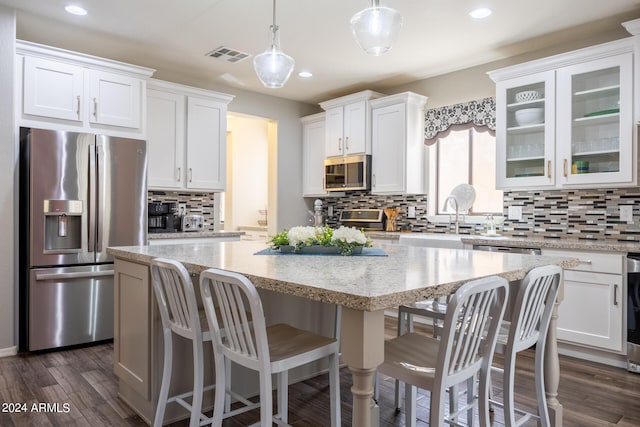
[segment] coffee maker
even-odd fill
[[[178,228],[176,225],[176,218],[175,214],[177,209],[176,203],[165,203],[153,202],[148,204],[148,233],[168,233],[177,232]]]

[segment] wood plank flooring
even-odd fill
[[[0,358],[0,427],[29,426],[142,426],[147,425],[117,398],[117,381],[112,369],[113,343],[104,343],[97,345],[60,351]],[[564,407],[564,427],[640,426],[640,375],[629,373],[625,370],[561,356],[561,377],[559,398]],[[291,386],[289,394],[289,422],[296,427],[328,426],[328,374]],[[519,354],[516,378],[518,403],[521,408],[532,408],[535,403],[533,383],[533,351]],[[393,406],[393,380],[381,377],[379,402],[382,427],[405,425],[403,413],[396,413]],[[351,425],[351,378],[347,368],[341,370],[342,425]],[[419,394],[419,427],[428,425],[429,392]],[[232,427],[248,425],[258,420],[258,412],[248,414],[239,419],[225,421],[223,427]],[[493,425],[503,427],[503,417],[497,409]],[[389,336],[394,335],[394,321],[388,318],[387,331]],[[187,421],[172,424],[172,427],[188,426]],[[495,384],[499,386],[499,380],[494,377]],[[535,426],[533,422],[525,425]]]

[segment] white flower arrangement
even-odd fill
[[[362,231],[357,229],[343,226],[336,230],[331,229],[329,226],[318,227],[308,226],[297,226],[277,234],[271,238],[270,245],[272,249],[281,249],[285,247],[293,246],[293,252],[300,251],[302,248],[312,246],[335,247],[343,255],[351,255],[356,247],[371,247],[371,241]]]

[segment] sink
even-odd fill
[[[399,237],[399,243],[402,244],[412,246],[419,246],[439,248],[464,249],[465,247],[461,240],[463,236],[454,234],[430,233],[401,233]]]

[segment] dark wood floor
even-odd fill
[[[113,345],[109,343],[61,351],[2,358],[0,364],[0,427],[27,426],[140,426],[147,425],[117,398],[117,383],[111,367]],[[640,375],[628,373],[624,370],[561,356],[561,378],[559,398],[564,406],[564,427],[640,426]],[[328,376],[324,375],[290,387],[289,418],[292,425],[299,427],[328,426]],[[516,378],[518,401],[522,407],[530,407],[534,404],[533,381],[533,352],[528,351],[519,354]],[[404,415],[395,413],[393,406],[393,381],[383,378],[380,382],[380,399],[381,427],[404,425]],[[346,368],[341,370],[342,421],[345,426],[351,424],[350,374]],[[419,425],[428,426],[428,391],[420,395],[419,408]],[[224,426],[243,426],[259,420],[256,412],[240,420],[226,420]],[[499,427],[503,425],[501,414],[497,410],[494,425]],[[389,320],[387,332],[393,335],[393,323]],[[49,407],[38,407],[36,403],[46,403]],[[186,421],[172,426],[187,426]]]

